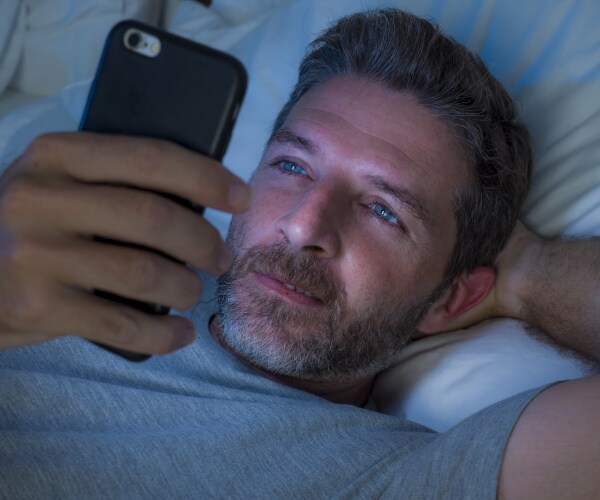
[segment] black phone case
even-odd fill
[[[247,84],[247,74],[241,63],[230,55],[135,21],[124,21],[117,24],[109,33],[88,98],[80,126],[80,130],[114,134],[134,135],[166,139],[221,161],[227,148],[235,120],[243,99]],[[147,57],[125,47],[124,38],[129,29],[137,29],[160,39],[161,51],[156,57]],[[97,296],[121,302],[151,314],[168,314],[168,307],[120,297],[105,291],[95,290]],[[132,361],[142,361],[150,356],[102,345],[101,346]],[[194,210],[202,212],[202,208],[172,195],[164,195]],[[112,244],[136,245],[98,238]]]

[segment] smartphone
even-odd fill
[[[104,133],[132,135],[166,139],[221,161],[227,148],[236,118],[243,100],[247,84],[247,74],[242,64],[230,55],[136,21],[123,21],[114,26],[108,35],[81,121],[80,130]],[[101,290],[95,290],[97,296],[121,302],[151,314],[169,314],[169,308],[158,304],[152,304],[126,298]],[[132,361],[142,361],[150,356],[102,345],[101,346]],[[201,214],[203,209],[187,200],[168,194],[160,193]],[[130,246],[161,253],[138,245],[97,237],[97,239],[113,244]]]

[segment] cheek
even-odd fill
[[[397,243],[392,247],[389,241],[380,244],[362,234],[354,240],[354,244],[346,247],[345,255],[340,264],[340,271],[343,278],[350,305],[359,311],[369,304],[375,304],[384,299],[390,299],[400,304],[413,298],[427,295],[441,282],[445,266],[440,263],[434,249],[426,248],[413,242]]]
[[[415,287],[416,277],[414,273],[415,265],[409,257],[407,251],[402,256],[399,251],[391,253],[388,247],[375,244],[371,241],[354,240],[359,242],[347,248],[341,264],[341,270],[350,306],[358,310],[363,309],[366,305],[377,303],[383,297],[397,297],[399,301],[410,295]]]
[[[238,247],[250,247],[259,244],[267,244],[271,241],[276,230],[276,222],[285,209],[278,197],[271,192],[267,193],[262,190],[254,189],[254,196],[255,202],[245,211],[241,214],[233,216],[228,235],[228,242],[231,248]]]
[[[275,227],[275,223],[287,215],[297,204],[298,199],[302,196],[303,190],[292,182],[269,176],[267,172],[253,179],[252,187],[255,201],[251,207],[247,211],[253,222],[260,225]]]

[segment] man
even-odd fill
[[[519,225],[499,258],[497,279],[492,264],[511,233],[529,180],[530,156],[527,133],[516,119],[511,101],[479,61],[424,21],[395,10],[346,17],[319,38],[303,62],[298,83],[277,121],[252,182],[253,199],[244,185],[215,162],[161,141],[65,133],[37,139],[3,177],[1,220],[3,231],[1,346],[12,347],[53,339],[66,333],[131,350],[162,354],[191,343],[195,334],[190,321],[179,316],[155,317],[92,296],[93,288],[184,309],[195,303],[201,285],[191,266],[220,277],[217,308],[208,278],[201,302],[189,313],[199,337],[190,347],[135,368],[84,341],[62,338],[38,346],[7,350],[0,359],[3,374],[0,433],[0,490],[8,496],[71,496],[368,497],[385,496],[469,498],[590,496],[597,492],[600,445],[593,434],[600,412],[598,377],[522,394],[481,412],[441,436],[419,426],[364,409],[375,374],[393,363],[400,349],[413,337],[437,333],[490,315],[511,315],[543,327],[558,341],[600,358],[597,308],[589,306],[588,297],[598,298],[596,242],[543,242]],[[198,215],[143,189],[170,192],[206,206],[236,212],[228,239],[233,262],[213,229]],[[93,235],[146,244],[191,265],[186,267],[145,251],[98,243]],[[556,284],[570,289],[564,298]]]

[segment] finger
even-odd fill
[[[54,324],[62,326],[61,334],[77,335],[93,341],[137,353],[152,354],[164,354],[182,348],[194,340],[195,332],[192,323],[187,319],[172,315],[158,316],[149,315],[125,305],[93,296],[83,292],[71,289],[65,289],[60,302],[53,313]]]
[[[60,232],[67,234],[75,233],[87,236],[98,236],[153,248],[184,262],[188,262],[212,274],[221,274],[230,262],[229,253],[218,231],[197,213],[161,195],[132,188],[98,185],[89,185],[71,181],[54,182],[50,185],[35,179],[20,179],[19,186],[4,204],[4,210],[12,220],[18,221],[20,235],[28,234],[36,238]]]
[[[149,315],[120,303],[100,298],[82,290],[49,283],[38,276],[19,289],[19,297],[15,297],[12,301],[16,307],[3,308],[2,317],[2,335],[0,339],[0,346],[7,347],[34,343],[64,335],[74,335],[127,350],[149,354],[161,354],[180,348],[192,341],[195,335],[193,325],[186,319],[173,316],[161,316]]]
[[[0,349],[6,349],[30,345],[47,341],[53,339],[52,335],[45,334],[37,332],[25,334],[22,332],[3,329],[2,334],[0,337]]]
[[[127,184],[151,190],[173,194],[205,207],[210,207],[229,212],[241,212],[250,204],[250,189],[246,184],[215,160],[173,143],[157,139],[80,132],[74,133],[46,134],[33,141],[24,155],[24,161],[40,169],[55,169],[83,182]]]
[[[119,241],[129,242],[156,249],[181,261],[190,263],[213,274],[221,274],[229,264],[229,252],[218,231],[200,215],[162,196],[152,193],[129,188],[102,186],[76,186],[63,190],[60,196],[54,198],[54,202],[47,200],[47,207],[56,205],[55,211],[59,216],[63,229],[68,232],[77,232],[88,235],[101,236]]]
[[[96,289],[110,292],[117,295],[146,302],[159,304],[183,310],[192,306],[199,300],[202,287],[199,276],[184,265],[151,252],[124,246],[119,246],[81,239],[70,239],[59,244],[45,245],[38,259],[29,266],[31,272],[47,273],[50,268],[54,279],[63,284],[90,290]]]

